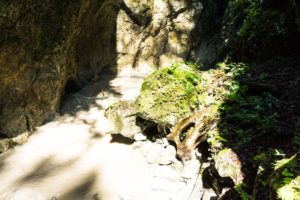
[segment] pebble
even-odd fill
[[[160,159],[159,164],[163,165],[167,165],[171,164],[173,160],[174,160],[176,155],[176,151],[175,147],[169,145],[169,146],[166,147],[162,153],[160,157]]]
[[[144,134],[140,133],[134,135],[134,140],[137,141],[146,141],[147,139],[147,138]]]
[[[147,142],[143,142],[142,146],[141,144],[141,149],[144,156],[147,157],[149,152],[152,150],[153,143],[149,141],[145,141]]]
[[[188,160],[190,161],[186,161],[182,171],[181,174],[182,177],[185,178],[190,179],[197,176],[200,168],[200,162],[197,160]]]

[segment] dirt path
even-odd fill
[[[103,77],[99,82],[92,84],[78,92],[70,95],[65,101],[62,107],[62,115],[55,120],[42,126],[32,135],[27,143],[14,149],[14,150],[1,155],[0,166],[1,170],[0,177],[0,199],[32,200],[61,199],[67,200],[98,199],[121,199],[130,200],[151,199],[155,200],[176,199],[180,200],[199,199],[203,192],[201,182],[198,176],[199,166],[199,161],[195,159],[189,162],[184,166],[174,158],[174,148],[164,140],[153,142],[145,140],[137,141],[130,145],[119,143],[111,143],[111,135],[102,135],[111,128],[110,124],[103,115],[105,109],[112,103],[122,99],[134,99],[138,93],[144,77],[132,75],[113,77],[109,75]],[[170,160],[161,162],[161,158]]]

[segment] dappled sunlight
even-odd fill
[[[72,196],[77,198],[84,197],[86,198],[96,194],[107,197],[103,199],[113,199],[119,196],[125,196],[134,192],[136,188],[142,186],[144,182],[142,179],[146,178],[145,168],[141,168],[141,161],[133,153],[129,146],[109,144],[111,138],[107,137],[99,139],[91,139],[84,128],[77,125],[63,125],[52,128],[49,125],[46,132],[39,132],[34,135],[27,144],[19,147],[14,151],[12,155],[4,159],[4,163],[0,177],[1,186],[0,189],[0,199],[9,199],[21,197],[24,199],[47,199],[54,195],[59,198],[68,199]]]
[[[74,199],[85,198],[99,195],[105,199],[115,199],[120,196],[137,195],[144,195],[146,193],[136,194],[146,188],[147,167],[146,162],[133,152],[133,147],[124,144],[116,143],[111,143],[112,137],[104,134],[113,130],[113,126],[110,121],[105,118],[104,113],[105,109],[110,105],[120,99],[131,100],[137,97],[144,77],[131,72],[131,76],[119,76],[109,81],[109,77],[105,77],[97,83],[85,88],[79,92],[70,95],[71,98],[67,98],[62,108],[63,115],[59,117],[54,121],[46,124],[38,128],[26,144],[17,147],[12,151],[2,155],[0,179],[0,199],[6,199],[21,198],[25,200],[34,198],[39,199],[47,199],[53,196],[65,199]]]

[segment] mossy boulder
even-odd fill
[[[140,94],[135,103],[136,108],[139,116],[147,120],[153,121],[159,124],[173,127],[179,119],[185,117],[198,108],[200,103],[199,96],[203,91],[203,87],[201,85],[201,77],[199,72],[191,67],[191,65],[183,64],[173,65],[173,66],[157,70],[157,71],[146,77],[142,86]]]
[[[108,108],[107,108],[105,112],[105,116],[113,123],[114,127],[113,132],[118,133],[126,137],[133,138],[135,134],[140,133],[141,133],[141,131],[140,127],[136,125],[136,116],[133,115],[135,111],[134,110],[134,102],[130,101],[120,101],[113,104]]]

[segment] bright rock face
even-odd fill
[[[202,9],[202,4],[199,2],[175,1],[159,0],[146,0],[140,1],[126,0],[125,2],[129,8],[131,8],[133,12],[140,16],[139,20],[135,20],[123,10],[119,13],[117,23],[117,43],[118,59],[117,63],[119,68],[129,67],[138,68],[142,71],[141,72],[146,73],[155,67],[163,66],[167,66],[177,61],[180,61],[188,57],[190,51],[192,46],[193,34],[197,24],[197,21]]]

